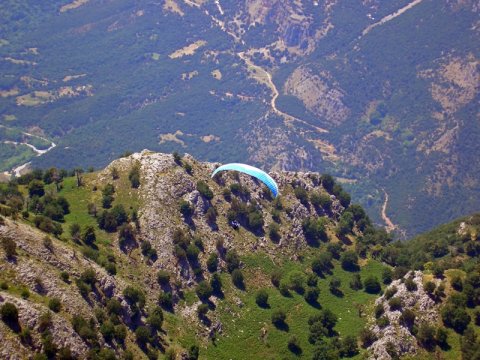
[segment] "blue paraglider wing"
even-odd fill
[[[278,194],[278,186],[274,180],[265,172],[255,167],[249,165],[238,163],[233,163],[229,164],[223,165],[219,167],[211,174],[213,178],[218,172],[225,171],[233,170],[234,171],[238,171],[247,174],[256,178],[264,183],[271,191],[276,198]]]

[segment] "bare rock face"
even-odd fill
[[[387,300],[384,295],[377,299],[375,305],[383,304],[384,314],[388,319],[390,324],[382,328],[375,324],[371,328],[376,335],[378,340],[373,343],[369,349],[371,353],[370,359],[383,359],[387,360],[393,358],[387,351],[388,347],[393,347],[399,356],[406,355],[413,355],[417,352],[418,346],[415,338],[406,327],[399,323],[399,319],[403,311],[407,309],[414,311],[416,315],[415,325],[420,325],[419,318],[422,323],[435,324],[439,318],[438,307],[435,303],[424,290],[423,285],[423,274],[420,270],[406,274],[402,280],[394,280],[386,290],[396,288],[397,292],[392,296],[401,299],[402,307],[400,310],[391,310]],[[417,286],[417,290],[409,291],[402,281],[410,277]]]

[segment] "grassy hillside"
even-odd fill
[[[312,173],[273,173],[280,186],[280,199],[273,200],[263,186],[247,177],[226,174],[214,179],[208,177],[215,165],[199,162],[193,158],[145,152],[117,160],[101,172],[70,174],[53,170],[31,173],[18,179],[18,183],[0,184],[1,238],[0,306],[2,311],[0,332],[8,344],[0,354],[7,358],[13,348],[21,356],[38,353],[36,358],[60,358],[70,351],[74,357],[105,358],[179,358],[183,355],[201,359],[294,358],[314,359],[347,357],[360,358],[372,353],[392,356],[430,358],[438,354],[447,359],[456,359],[476,351],[478,344],[473,335],[478,332],[478,215],[470,216],[404,243],[393,243],[384,231],[374,229],[360,207],[349,204],[346,193],[328,177]],[[9,318],[5,307],[8,302],[18,309],[18,320]],[[398,320],[413,314],[415,320],[409,325]],[[231,219],[238,219],[239,229],[231,227]],[[393,299],[399,299],[400,309],[394,309]]]

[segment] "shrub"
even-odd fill
[[[137,342],[142,346],[145,346],[149,341],[150,343],[151,336],[150,338],[150,333],[149,329],[145,326],[140,326],[135,330],[135,334]]]
[[[307,275],[307,285],[311,287],[316,287],[318,282],[318,276],[312,273]]]
[[[424,290],[430,295],[432,295],[434,292],[436,288],[436,287],[435,283],[431,281],[427,281],[424,286]]]
[[[279,233],[280,228],[278,224],[276,223],[271,223],[269,226],[269,235],[270,239],[274,242],[279,242],[281,238],[280,231]]]
[[[305,236],[308,243],[313,246],[318,246],[319,241],[325,241],[328,239],[325,227],[325,218],[318,218],[310,217],[303,221],[302,227]]]
[[[282,277],[282,271],[279,269],[277,269],[273,271],[271,275],[271,280],[272,284],[276,287],[279,287]]]
[[[214,272],[217,271],[218,265],[219,259],[218,261],[218,256],[216,253],[212,253],[207,260],[207,268],[210,272]]]
[[[209,187],[207,183],[201,180],[197,182],[196,187],[202,196],[209,200],[211,200],[212,199],[214,195],[212,191]]]
[[[147,322],[151,328],[155,330],[155,331],[159,331],[161,328],[163,323],[164,317],[162,309],[159,307],[155,307],[151,312],[147,320]]]
[[[5,253],[7,259],[11,259],[15,257],[17,255],[16,250],[16,244],[14,240],[10,238],[4,237],[3,236],[1,243],[2,243],[2,247]]]
[[[240,259],[238,255],[235,250],[232,250],[228,252],[225,259],[227,266],[227,270],[230,272],[232,272],[240,267]]]
[[[385,312],[384,309],[383,303],[380,303],[376,305],[374,313],[376,319],[380,318],[384,313]]]
[[[61,304],[60,299],[56,298],[51,298],[48,303],[48,305],[49,309],[57,313],[61,310]]]
[[[314,287],[309,287],[306,291],[304,295],[304,297],[307,302],[311,304],[314,304],[318,302],[318,298],[320,294],[318,288]]]
[[[457,332],[461,334],[465,331],[471,320],[470,316],[468,314],[465,309],[457,306],[453,304],[446,304],[441,311],[442,320],[446,326],[452,328]]]
[[[392,297],[388,302],[389,305],[391,310],[393,311],[400,310],[402,307],[402,301],[401,299],[397,297]]]
[[[308,194],[306,190],[303,187],[299,186],[294,189],[294,193],[298,200],[303,204],[308,204]]]
[[[96,240],[95,228],[92,226],[87,226],[85,229],[83,236],[83,239],[84,243],[90,246],[92,246]]]
[[[277,327],[281,327],[285,325],[286,315],[284,311],[280,309],[278,309],[273,311],[271,318],[272,323]]]
[[[137,306],[142,309],[145,304],[145,296],[143,292],[142,291],[131,286],[128,286],[124,289],[123,294],[125,298],[130,304],[131,307]]]
[[[164,309],[171,310],[173,309],[173,298],[171,293],[169,292],[160,292],[158,299],[159,305],[163,307]]]
[[[213,294],[220,295],[221,295],[222,289],[222,283],[220,275],[218,273],[214,273],[211,279],[210,284],[212,288]]]
[[[203,303],[197,307],[197,313],[200,318],[201,318],[205,317],[208,312],[209,308],[207,304]]]
[[[382,272],[382,280],[384,284],[390,284],[392,281],[393,275],[393,271],[389,268],[384,268]]]
[[[116,315],[120,315],[122,312],[122,307],[120,302],[118,299],[112,298],[107,301],[107,311],[110,315],[114,314]]]
[[[157,274],[157,280],[159,284],[165,286],[165,285],[169,284],[170,279],[170,275],[167,271],[163,270],[159,270]]]
[[[2,319],[6,324],[13,325],[18,323],[18,312],[17,308],[13,303],[7,302],[1,306],[0,309],[0,314]]]
[[[412,280],[414,279],[409,278],[405,280],[405,285],[407,290],[411,292],[412,291],[416,291],[417,289],[417,284]]]
[[[313,272],[317,273],[318,274],[322,274],[323,272],[327,272],[331,269],[332,265],[332,255],[328,252],[324,252],[314,259],[311,266]]]
[[[110,342],[114,337],[115,333],[115,328],[113,324],[110,320],[106,320],[100,327],[100,331],[106,342]]]
[[[242,273],[240,269],[236,269],[232,271],[231,275],[233,284],[234,284],[237,288],[242,289],[244,288],[244,278]]]
[[[332,277],[329,283],[329,288],[331,293],[336,294],[340,292],[341,280],[335,277]]]
[[[363,284],[361,280],[361,278],[359,274],[354,274],[353,278],[352,279],[349,284],[351,289],[355,290],[359,290],[363,288]]]
[[[302,352],[299,340],[298,340],[297,336],[293,335],[289,338],[287,345],[288,349],[292,352],[296,354],[300,354]]]
[[[216,221],[217,216],[217,212],[213,206],[212,206],[208,208],[205,215],[206,217],[207,222],[210,224],[214,224]]]
[[[388,300],[394,296],[397,292],[398,289],[394,286],[392,286],[387,289],[386,288],[385,295],[384,293],[386,299]]]
[[[192,206],[189,202],[182,199],[179,204],[179,208],[182,215],[186,218],[193,216],[194,210]]]
[[[267,291],[263,289],[262,289],[258,291],[256,295],[256,301],[257,305],[264,308],[268,307],[268,296],[269,298]]]
[[[388,318],[389,317],[383,316],[379,318],[378,318],[376,322],[377,324],[380,328],[383,328],[389,325],[390,323],[390,322]]]
[[[419,327],[418,332],[416,336],[417,339],[422,346],[428,350],[433,350],[436,344],[435,339],[436,332],[434,327],[428,324],[424,323]]]
[[[463,289],[463,282],[460,276],[453,276],[451,279],[451,285],[454,289],[458,291],[462,291]]]
[[[192,345],[189,350],[188,355],[188,359],[186,360],[197,360],[199,356],[199,349],[198,345]]]
[[[305,275],[302,271],[291,271],[288,275],[289,284],[290,288],[298,293],[302,294],[304,292],[305,280]]]
[[[372,276],[370,276],[366,278],[364,282],[365,291],[368,293],[372,294],[376,294],[380,292],[381,290],[381,286],[377,278]]]
[[[341,255],[341,256],[340,260],[342,265],[342,268],[348,271],[357,271],[359,267],[358,264],[358,257],[357,255],[354,251],[350,250],[345,252]]]
[[[202,281],[197,285],[196,289],[196,293],[200,300],[205,301],[212,295],[213,290],[211,286],[208,282],[204,281]]]
[[[140,185],[140,167],[139,165],[135,165],[130,171],[128,176],[131,183],[131,187],[134,188],[138,188]]]
[[[354,336],[348,335],[342,340],[342,341],[340,345],[340,353],[341,357],[352,357],[356,355],[359,351],[358,352],[357,340]]]
[[[373,344],[377,339],[377,338],[374,332],[368,328],[363,328],[365,329],[362,329],[359,336],[362,343],[362,347],[367,348]]]
[[[402,313],[399,319],[399,322],[404,326],[410,329],[413,327],[415,320],[416,316],[414,312],[413,311],[409,309],[405,309]]]

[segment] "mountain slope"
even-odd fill
[[[11,170],[31,160],[36,167],[104,166],[126,150],[188,151],[199,158],[212,161],[247,161],[272,169],[327,171],[349,182],[352,195],[365,206],[376,223],[382,223],[381,210],[387,192],[390,199],[388,212],[399,233],[410,235],[478,209],[478,167],[472,156],[477,153],[479,89],[478,4],[474,1],[367,1],[356,4],[346,1],[296,1],[252,0],[237,2],[171,0],[159,2],[118,0],[114,2],[86,1],[77,2],[55,1],[43,6],[30,1],[6,1],[0,7],[4,20],[0,50],[2,77],[0,85],[0,147],[0,170]]]
[[[189,155],[183,157],[144,151],[117,160],[99,172],[69,174],[55,170],[30,173],[19,178],[18,183],[0,184],[0,268],[0,336],[7,346],[1,349],[0,358],[21,358],[36,352],[61,359],[69,353],[78,358],[178,358],[195,355],[198,348],[201,358],[315,358],[328,351],[332,358],[358,356],[418,356],[431,359],[435,351],[450,360],[465,356],[477,346],[471,334],[478,309],[477,279],[478,275],[478,215],[463,219],[408,242],[394,243],[383,230],[374,229],[359,205],[350,205],[348,196],[330,177],[312,173],[273,172],[282,196],[274,201],[266,188],[248,176],[225,173],[213,180],[209,177],[216,164],[200,162]],[[431,336],[430,327],[444,333],[446,339]],[[468,322],[451,322],[455,316],[463,316]],[[12,315],[9,302],[18,310],[18,318]],[[449,314],[453,303],[460,313]]]

